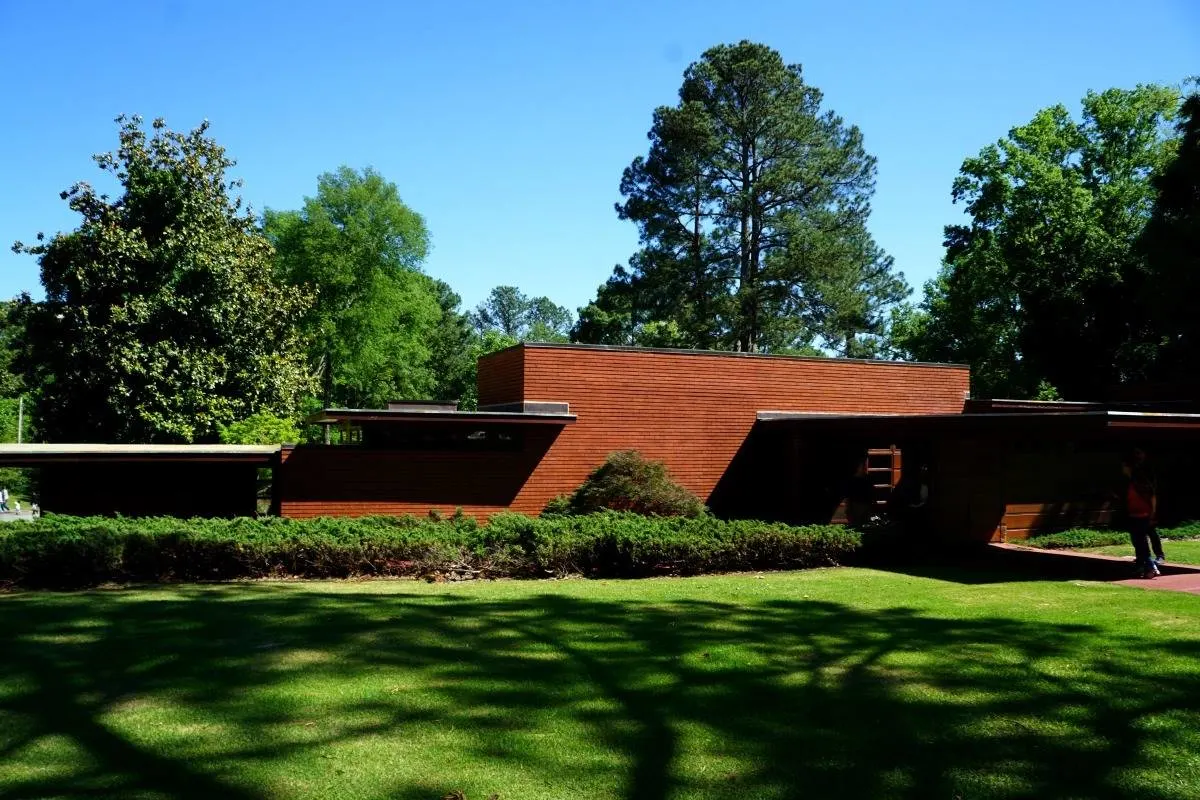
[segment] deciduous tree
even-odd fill
[[[301,211],[268,211],[264,220],[265,230],[276,248],[277,273],[283,281],[312,292],[317,300],[303,321],[303,330],[312,343],[310,368],[319,381],[324,406],[379,407],[394,399],[428,397],[437,383],[431,367],[431,335],[444,316],[436,285],[419,270],[429,248],[429,236],[422,217],[402,202],[397,186],[372,169],[357,171],[345,166],[319,177],[316,196],[306,198]]]
[[[119,187],[115,200],[80,181],[61,195],[82,218],[78,228],[27,248],[19,243],[13,249],[38,256],[46,300],[40,303],[23,294],[16,311],[23,333],[16,364],[30,388],[40,393],[39,415],[42,437],[49,441],[114,442],[190,442],[216,439],[218,427],[264,409],[290,416],[310,385],[297,323],[309,300],[299,290],[279,284],[272,276],[271,248],[251,214],[229,192],[241,184],[226,177],[234,163],[208,134],[207,122],[188,133],[173,132],[157,119],[148,135],[139,117],[118,117],[119,149],[94,157],[99,166]]]
[[[1196,310],[1196,298],[1200,296],[1200,93],[1193,93],[1184,101],[1177,129],[1180,138],[1177,156],[1154,181],[1157,194],[1154,211],[1142,235],[1140,250],[1147,258],[1147,278],[1139,301],[1156,312],[1147,316],[1160,347],[1152,376],[1161,380],[1196,382],[1200,373],[1200,317]]]
[[[976,372],[976,394],[1030,397],[1044,380],[1069,399],[1098,397],[1113,383],[1144,377],[1158,356],[1153,319],[1160,311],[1141,302],[1147,279],[1145,258],[1137,246],[1155,203],[1154,182],[1174,156],[1178,140],[1171,126],[1179,105],[1179,91],[1166,86],[1140,86],[1134,89],[1087,93],[1078,122],[1062,104],[1042,110],[1028,124],[1011,129],[1008,136],[965,161],[952,189],[955,201],[965,203],[972,222],[945,228],[946,257],[940,276],[928,285],[922,311],[906,322],[908,348],[915,357],[969,362]]]

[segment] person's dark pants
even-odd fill
[[[1148,568],[1151,562],[1149,537],[1152,529],[1149,518],[1129,518],[1128,526],[1131,542],[1135,552],[1135,563],[1140,569]]]
[[[1162,542],[1156,526],[1151,523],[1148,527],[1148,535],[1149,543],[1155,557],[1159,559],[1165,560]]]

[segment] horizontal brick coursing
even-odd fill
[[[516,347],[486,355],[479,359],[477,374],[478,398],[480,406],[518,402],[524,399],[523,388],[524,347]]]
[[[574,489],[612,450],[637,449],[649,458],[662,459],[678,481],[706,501],[753,426],[758,410],[843,413],[960,413],[969,387],[969,371],[966,367],[852,361],[832,359],[757,358],[737,355],[538,347],[524,347],[525,398],[566,401],[579,420],[556,441],[512,505],[517,512],[536,513],[553,496]]]
[[[524,454],[367,453],[349,448],[300,463],[289,460],[281,471],[281,509],[285,515],[426,513],[432,507],[484,516],[506,508],[536,515],[554,496],[572,491],[611,451],[634,448],[650,458],[664,460],[676,479],[707,501],[749,433],[759,411],[847,413],[961,413],[969,382],[969,371],[964,367],[818,359],[751,357],[729,354],[593,349],[578,347],[520,346],[484,357],[479,364],[480,405],[522,401],[566,401],[578,420],[551,440],[531,439]]]

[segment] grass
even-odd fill
[[[1037,797],[1200,798],[1200,597],[1080,582],[1016,581],[931,569],[923,577],[854,568],[680,579],[432,584],[401,581],[233,584],[0,595],[0,797],[229,798],[387,798],[432,800],[459,789],[471,800],[534,798],[1022,798]]]
[[[1200,565],[1200,540],[1177,540],[1163,542],[1165,554],[1169,563]],[[1134,553],[1132,545],[1128,544],[1086,548],[1081,548],[1081,552],[1096,553],[1133,558]]]

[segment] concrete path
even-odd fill
[[[1078,577],[1140,588],[1175,591],[1200,595],[1200,566],[1167,563],[1160,566],[1161,575],[1153,579],[1142,579],[1130,577],[1134,570],[1132,559],[1098,554],[1024,547],[1018,545],[994,543],[990,547],[1016,558],[1040,573],[1076,573]]]
[[[0,512],[0,523],[16,521],[31,521],[33,517],[31,512],[27,510],[23,510],[19,512],[12,511],[8,512]]]

